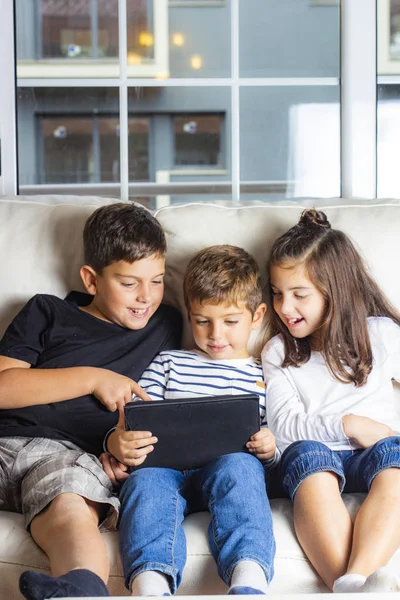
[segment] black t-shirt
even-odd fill
[[[79,366],[101,367],[129,377],[138,381],[146,367],[160,351],[180,347],[181,317],[177,309],[162,304],[142,330],[132,330],[99,319],[83,311],[79,307],[90,303],[91,296],[73,291],[65,300],[51,295],[36,295],[26,304],[10,325],[0,343],[0,355],[28,362],[35,368],[51,369]],[[102,451],[102,442],[107,431],[115,425],[119,414],[110,412],[92,394],[73,399],[44,405],[34,405],[22,408],[0,410],[0,437],[40,437],[71,441],[87,452],[99,455]]]

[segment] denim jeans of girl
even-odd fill
[[[241,560],[251,560],[256,562],[263,568],[268,582],[272,579],[275,548],[270,507],[266,492],[264,469],[260,461],[250,454],[237,453],[222,456],[201,469],[182,471],[163,468],[141,468],[131,473],[121,489],[120,546],[126,587],[130,589],[133,578],[143,571],[156,570],[169,576],[171,592],[175,593],[181,581],[186,559],[186,542],[182,521],[190,513],[208,509],[211,515],[208,536],[211,551],[215,559],[220,577],[229,585],[233,570]]]
[[[368,492],[375,476],[383,470],[389,468],[400,468],[400,436],[390,436],[365,449],[338,451],[333,451],[324,444],[316,441],[301,441],[293,443],[284,451],[281,461],[281,475],[284,488],[293,500],[295,494],[299,486],[306,478],[315,473],[327,471],[337,474],[341,492]]]

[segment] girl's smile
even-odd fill
[[[290,328],[295,328],[301,324],[304,320],[303,318],[297,318],[291,319],[287,319],[287,326]]]
[[[323,295],[310,280],[303,265],[290,263],[286,263],[279,265],[272,265],[270,272],[270,281],[272,290],[274,310],[293,336],[300,338],[312,336],[321,325],[326,305],[326,301]]]

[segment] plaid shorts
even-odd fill
[[[54,498],[63,493],[75,493],[88,500],[109,506],[108,512],[102,524],[108,528],[115,528],[119,510],[119,501],[113,491],[113,486],[97,458],[93,455],[86,453],[73,443],[51,439],[18,437],[14,438],[0,438],[0,509],[23,513],[28,528],[33,518],[41,512]]]

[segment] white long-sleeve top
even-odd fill
[[[284,345],[281,336],[276,336],[267,343],[262,352],[262,363],[266,385],[267,411],[268,425],[275,436],[278,448],[282,451],[292,443],[301,440],[321,441],[333,450],[348,450],[351,446],[343,431],[342,417],[347,414],[365,416],[387,425],[396,433],[400,433],[400,414],[396,411],[392,379],[400,381],[400,327],[387,317],[371,317],[367,319],[373,357],[373,367],[366,384],[358,388],[352,383],[343,383],[335,379],[330,373],[320,352],[312,352],[309,361],[299,367],[282,367],[284,356]]]

